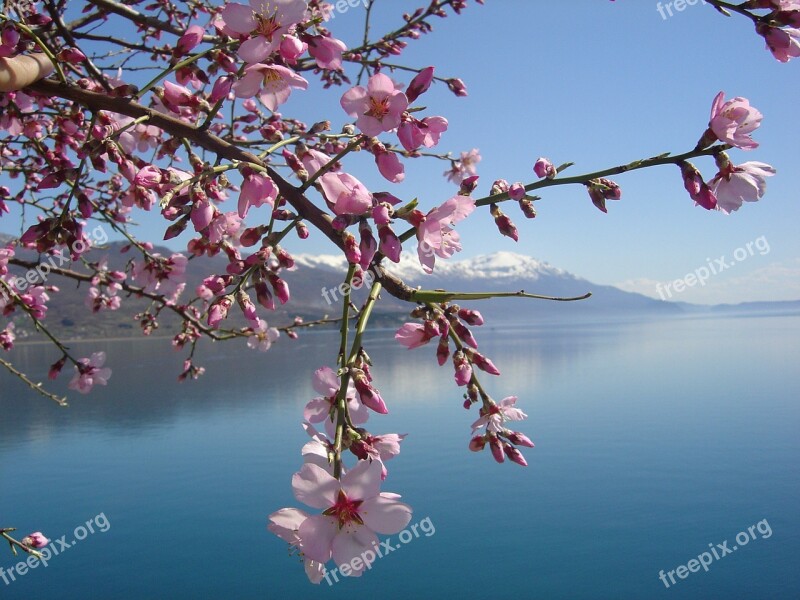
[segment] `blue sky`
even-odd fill
[[[540,216],[529,222],[509,203],[507,210],[521,231],[518,244],[498,234],[486,208],[458,225],[465,246],[461,258],[504,249],[539,258],[597,283],[616,285],[658,297],[656,283],[674,281],[724,255],[734,266],[671,299],[704,303],[800,299],[800,238],[796,235],[800,184],[797,111],[798,61],[783,65],[774,60],[746,18],[725,18],[701,2],[664,20],[651,0],[548,2],[541,0],[488,0],[484,7],[472,2],[462,16],[436,20],[434,32],[409,45],[399,62],[413,66],[437,65],[437,75],[461,77],[469,88],[468,98],[456,98],[441,84],[417,101],[429,107],[427,113],[446,116],[451,124],[437,151],[480,149],[481,196],[496,178],[533,182],[532,162],[543,154],[557,163],[576,162],[567,174],[588,172],[669,151],[682,152],[691,149],[707,125],[711,101],[717,92],[745,96],[766,116],[754,137],[762,146],[753,152],[731,151],[733,163],[759,159],[778,168],[764,199],[729,216],[695,207],[684,191],[677,166],[666,166],[621,176],[622,201],[609,203],[608,215],[594,209],[582,185],[547,190],[537,208]],[[447,165],[436,160],[406,160],[406,181],[396,186],[381,179],[370,159],[356,156],[346,167],[373,190],[388,190],[406,200],[417,196],[425,210],[452,196],[455,188],[441,176]],[[337,103],[344,89],[324,90],[310,78],[309,92],[295,92],[283,112],[312,122],[330,117],[338,128],[347,118]],[[373,13],[373,33],[396,28],[402,11],[411,11],[422,2],[378,1]],[[358,6],[336,16],[329,28],[350,46],[361,39],[364,9]],[[320,234],[290,248],[292,252],[327,253],[334,249]],[[150,236],[160,239],[163,228],[156,219],[135,213]],[[708,179],[717,171],[711,159],[694,161]],[[737,263],[738,249],[762,239],[756,251]],[[8,216],[0,222],[0,231],[15,231]],[[189,236],[183,235],[172,248],[181,250]],[[395,78],[407,84],[409,75],[398,71]]]

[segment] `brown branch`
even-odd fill
[[[63,407],[69,406],[66,400],[66,397],[61,398],[56,395],[49,392],[43,388],[41,383],[35,383],[23,373],[15,368],[12,364],[0,357],[0,364],[4,367],[11,373],[22,381],[33,390]]]
[[[136,118],[145,116],[149,117],[148,124],[155,126],[175,137],[184,138],[211,152],[229,160],[251,163],[265,169],[278,187],[283,197],[292,205],[299,215],[312,224],[339,248],[344,250],[344,243],[340,234],[332,227],[332,217],[320,209],[295,187],[257,156],[187,122],[151,109],[129,99],[113,97],[70,86],[51,80],[41,80],[28,89],[52,97],[61,97],[76,102],[93,110],[105,110]],[[377,279],[390,294],[401,300],[412,301],[414,290],[397,277],[388,272],[383,266],[377,264],[374,268]]]

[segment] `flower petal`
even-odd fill
[[[293,475],[292,484],[294,494],[298,501],[318,509],[326,509],[334,505],[340,488],[339,482],[323,469],[316,465],[310,464],[304,464],[300,471]]]
[[[339,531],[338,522],[335,517],[319,514],[308,517],[300,526],[298,533],[300,540],[300,548],[307,558],[323,563],[327,562],[331,557],[331,549],[333,541]]]
[[[381,494],[381,495],[365,500],[359,508],[359,513],[365,525],[375,532],[383,534],[394,534],[404,529],[412,518],[412,510],[410,506],[393,498],[388,498]]]

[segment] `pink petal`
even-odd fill
[[[221,16],[227,27],[236,33],[243,34],[251,33],[256,27],[256,21],[251,7],[236,3],[230,3],[221,11]]]
[[[312,380],[312,384],[315,391],[324,395],[329,396],[335,393],[339,387],[339,379],[331,368],[326,366],[316,370],[314,373]]]
[[[298,532],[300,539],[300,547],[307,558],[324,563],[328,561],[331,557],[331,549],[333,541],[339,531],[338,522],[336,518],[319,514],[308,517],[300,526]]]
[[[268,57],[277,46],[262,36],[255,36],[242,43],[238,52],[239,57],[247,63],[251,64],[260,63]]]
[[[331,408],[331,404],[326,398],[313,398],[306,406],[304,410],[303,417],[306,421],[313,423],[319,423],[328,417]]]
[[[367,93],[365,89],[359,85],[345,92],[341,99],[340,103],[342,107],[348,115],[355,117],[366,109],[366,103]]]
[[[347,497],[352,500],[364,500],[378,495],[380,491],[381,479],[381,466],[379,461],[368,461],[364,460],[359,462],[341,479],[341,487]]]
[[[300,471],[293,475],[292,484],[294,494],[298,501],[318,509],[326,509],[334,505],[340,488],[339,482],[323,469],[316,465],[310,464],[304,464]]]
[[[394,534],[404,529],[408,524],[412,516],[412,510],[410,506],[395,499],[381,495],[365,500],[359,508],[359,514],[367,527],[380,534]]]
[[[259,70],[248,68],[242,78],[233,84],[232,89],[236,97],[243,98],[250,98],[256,95],[260,90],[263,80],[263,75]]]
[[[334,560],[338,566],[349,563],[355,558],[360,556],[368,550],[373,552],[378,543],[378,539],[374,532],[362,525],[353,525],[343,528],[332,541],[332,555]],[[361,575],[367,566],[362,564],[361,568],[357,570],[353,569],[350,575],[357,577]]]

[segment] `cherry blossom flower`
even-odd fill
[[[758,147],[758,143],[751,138],[750,134],[761,125],[762,114],[750,104],[746,98],[738,97],[724,102],[724,92],[720,92],[715,98],[712,106],[709,130],[718,140],[744,150],[750,150]]]
[[[338,172],[336,173],[327,173],[318,178],[323,193],[328,202],[332,205],[332,210],[338,215],[362,215],[373,207],[372,195],[360,181],[348,173]]]
[[[307,9],[307,0],[249,0],[249,6],[236,3],[226,4],[221,13],[221,18],[224,23],[224,30],[237,34],[252,36],[241,44],[238,54],[246,63],[260,63],[279,47],[282,35],[288,32],[292,26],[303,20]]]
[[[412,349],[420,347],[426,344],[439,334],[431,331],[423,325],[415,323],[406,323],[398,329],[394,336],[397,341],[408,349]]]
[[[331,421],[330,416],[335,405],[341,382],[338,376],[330,367],[324,366],[314,372],[312,379],[312,384],[315,391],[322,395],[309,401],[304,410],[303,418],[310,423],[318,423],[326,421],[326,428]],[[355,386],[351,378],[348,383],[346,398],[349,416],[354,425],[364,424],[368,419],[369,412],[366,406],[357,400]]]
[[[213,244],[217,244],[228,238],[235,240],[242,224],[241,218],[234,212],[226,212],[215,217],[210,224],[208,235],[209,241]]]
[[[310,516],[300,509],[292,508],[283,508],[269,515],[270,522],[267,527],[269,531],[290,544],[292,548],[299,549],[300,543],[300,538],[298,534],[299,526]],[[309,581],[315,584],[319,584],[325,576],[325,569],[322,563],[315,561],[304,556],[303,559],[305,571]]]
[[[499,404],[492,404],[489,410],[481,409],[481,416],[472,425],[473,434],[479,429],[485,427],[488,432],[496,434],[505,431],[504,423],[509,420],[518,421],[527,418],[527,415],[522,411],[514,406],[517,400],[517,396],[510,396],[501,400]]]
[[[0,330],[0,346],[3,350],[8,351],[12,349],[16,338],[14,333],[15,325],[13,322],[7,325],[4,330]]]
[[[420,120],[410,117],[403,120],[398,130],[398,137],[402,145],[407,151],[412,152],[423,146],[430,148],[438,144],[441,136],[448,128],[448,122],[446,118],[439,116],[431,116]]]
[[[292,88],[307,89],[308,81],[287,67],[276,65],[269,65],[257,63],[245,68],[243,77],[232,85],[232,89],[236,97],[247,98],[257,96],[266,107],[273,112],[290,97]]]
[[[68,385],[70,389],[76,390],[83,394],[89,393],[94,385],[106,385],[111,375],[111,369],[103,366],[106,359],[106,353],[101,351],[92,354],[90,358],[82,358],[75,367],[75,375]]]
[[[341,99],[341,105],[347,114],[357,118],[356,125],[364,134],[371,136],[377,136],[381,133],[390,131],[400,126],[402,115],[408,107],[408,100],[405,95],[387,75],[378,73],[369,78],[367,88],[357,86],[346,92]]]
[[[424,270],[430,274],[433,270],[436,256],[443,258],[448,258],[461,249],[458,234],[452,230],[450,226],[466,218],[475,208],[475,201],[469,196],[455,195],[440,206],[432,210],[417,223],[418,252],[419,260]]]
[[[279,339],[280,333],[275,327],[268,327],[267,322],[262,319],[258,319],[258,327],[254,329],[253,334],[248,337],[247,346],[252,349],[257,349],[262,352],[268,351],[273,343]]]
[[[341,41],[332,37],[322,36],[312,36],[308,38],[308,50],[310,55],[314,58],[317,65],[320,69],[339,70],[342,66],[342,54],[348,47]]]
[[[470,151],[461,153],[461,158],[453,162],[451,169],[444,173],[448,180],[454,183],[459,184],[470,177],[476,176],[477,172],[477,164],[482,159],[477,148]]]
[[[200,25],[191,25],[179,39],[176,45],[176,52],[180,55],[186,55],[198,45],[202,41],[205,31]]]
[[[158,254],[153,254],[152,258],[147,258],[142,261],[133,261],[132,278],[143,286],[145,292],[158,292],[174,299],[178,296],[185,286],[185,271],[188,259],[183,254],[174,254],[167,259]]]
[[[273,206],[278,195],[278,188],[268,174],[249,172],[245,176],[241,189],[238,206],[238,215],[243,219],[247,216],[250,206],[259,207],[265,204]]]
[[[764,23],[758,23],[755,30],[765,39],[767,47],[771,52],[775,58],[781,62],[787,62],[793,58],[800,57],[800,28],[794,27],[774,27]]]
[[[716,196],[718,209],[727,214],[738,210],[744,202],[756,202],[763,196],[766,190],[766,178],[774,175],[776,171],[773,167],[765,163],[753,161],[748,161],[735,167],[729,163],[726,167],[722,167],[719,173],[709,181],[709,187]]]
[[[332,558],[338,566],[348,563],[353,567],[352,559],[375,547],[378,543],[377,534],[394,534],[402,530],[411,519],[412,509],[398,500],[399,495],[380,492],[382,463],[378,461],[360,461],[338,481],[318,465],[306,464],[293,476],[292,487],[297,500],[318,509],[325,509],[322,514],[313,515],[304,520],[298,528],[299,546],[306,558],[323,563]],[[360,576],[368,565],[364,565],[359,569],[352,568],[352,576]]]

